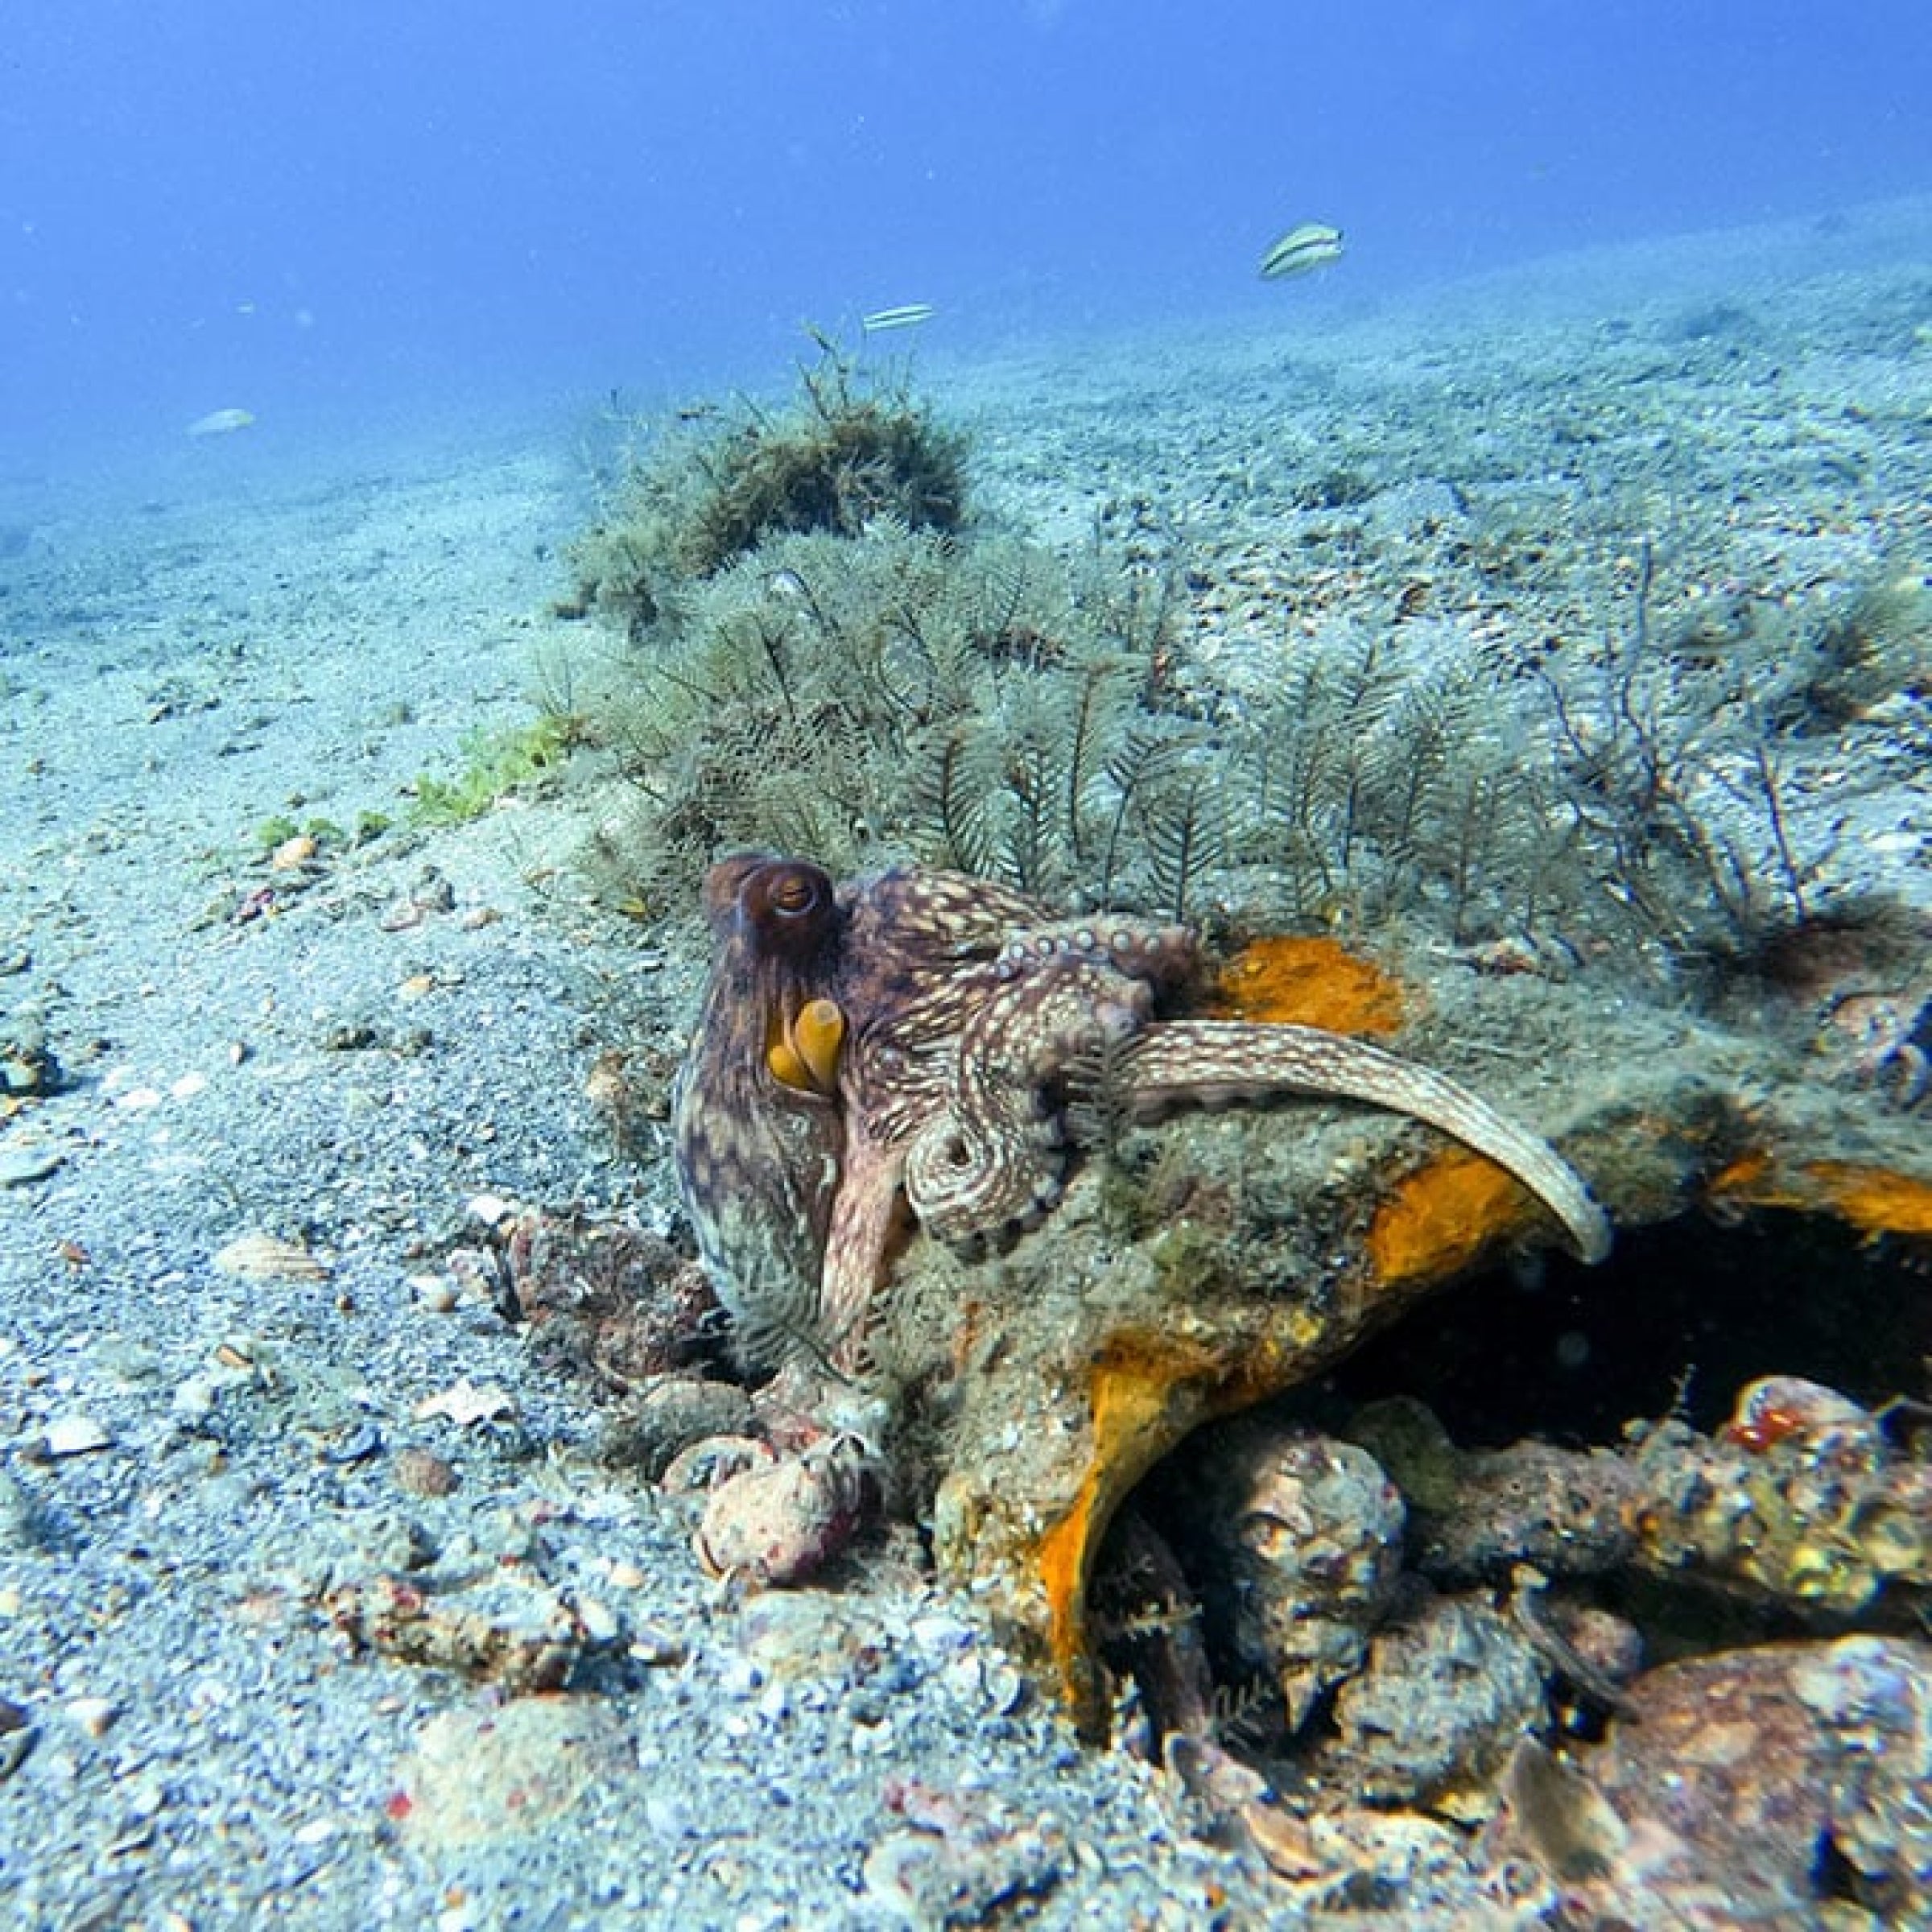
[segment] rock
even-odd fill
[[[1575,1451],[1533,1440],[1492,1451],[1459,1450],[1422,1405],[1403,1398],[1368,1406],[1354,1416],[1349,1431],[1381,1455],[1411,1505],[1411,1552],[1418,1569],[1445,1587],[1504,1578],[1521,1561],[1554,1576],[1583,1579],[1627,1568],[1710,1586],[1761,1604],[1846,1616],[1896,1606],[1924,1608],[1932,1598],[1932,1467],[1893,1450],[1876,1419],[1844,1396],[1800,1378],[1781,1377],[1755,1381],[1741,1392],[1731,1420],[1710,1437],[1675,1421],[1632,1425],[1624,1448]]]
[[[1643,1431],[1633,1458],[1639,1490],[1629,1505],[1639,1563],[1669,1575],[1695,1572],[1743,1596],[1843,1616],[1857,1615],[1886,1600],[1926,1605],[1932,1598],[1932,1466],[1894,1453],[1873,1418],[1831,1391],[1787,1377],[1746,1389],[1729,1423],[1712,1439],[1670,1422]]]
[[[1932,1645],[1863,1636],[1728,1652],[1664,1666],[1638,1678],[1603,1746],[1577,1753],[1562,1780],[1543,1779],[1530,1802],[1520,1788],[1484,1839],[1493,1869],[1527,1859],[1546,1872],[1550,1902],[1562,1899],[1570,1922],[1626,1922],[1640,1903],[1641,1922],[1717,1928],[1746,1924],[1823,1924],[1828,1911],[1856,1911],[1845,1924],[1924,1925],[1932,1915]],[[1601,1806],[1611,1814],[1605,1824],[1579,1831]]]
[[[355,1646],[402,1661],[489,1680],[512,1696],[562,1687],[581,1657],[599,1645],[563,1593],[512,1568],[486,1575],[463,1588],[440,1587],[434,1579],[419,1580],[385,1572],[338,1584],[324,1598],[325,1610]]]
[[[543,1831],[576,1805],[593,1783],[619,1781],[635,1774],[635,1761],[621,1721],[609,1705],[593,1698],[518,1698],[492,1711],[458,1710],[440,1712],[424,1725],[412,1756],[398,1769],[398,1787],[387,1807],[406,1839],[427,1854],[525,1839]]]
[[[876,1480],[869,1464],[836,1439],[815,1448],[732,1475],[711,1492],[694,1542],[700,1563],[712,1575],[741,1575],[761,1585],[784,1586],[807,1581],[848,1545],[878,1500]]]
[[[457,1472],[446,1459],[420,1447],[411,1445],[399,1449],[394,1458],[394,1472],[398,1485],[411,1494],[428,1498],[450,1495],[458,1485]]]
[[[1484,1816],[1493,1806],[1492,1784],[1518,1736],[1545,1718],[1543,1670],[1534,1648],[1501,1615],[1464,1600],[1429,1598],[1375,1637],[1364,1670],[1340,1688],[1335,1700],[1333,1739],[1323,1743],[1315,1756],[1315,1773],[1326,1783],[1378,1806],[1414,1805],[1459,1818]]]
[[[1402,1565],[1405,1510],[1396,1488],[1366,1450],[1306,1427],[1253,1417],[1209,1426],[1146,1498],[1199,1600],[1222,1682],[1240,1684],[1258,1678],[1280,1688],[1290,1733],[1299,1730],[1317,1700],[1360,1667],[1373,1630],[1392,1602]]]
[[[1636,1538],[1628,1521],[1640,1480],[1627,1459],[1611,1451],[1579,1451],[1530,1440],[1499,1450],[1464,1451],[1454,1445],[1430,1410],[1410,1397],[1397,1397],[1366,1406],[1351,1419],[1347,1432],[1379,1456],[1410,1505],[1411,1560],[1430,1579],[1447,1587],[1498,1579],[1518,1562],[1530,1562],[1552,1575],[1591,1575],[1614,1570],[1629,1561]]]
[[[1066,1867],[1066,1846],[1039,1827],[1009,1818],[997,1802],[982,1792],[943,1788],[918,1779],[894,1779],[886,1788],[886,1807],[906,1822],[904,1827],[887,1831],[877,1840],[864,1860],[865,1885],[870,1899],[903,1922],[935,1927],[987,1923],[1001,1909],[1044,1896],[1058,1883]]]
[[[61,1084],[60,1071],[52,1051],[45,1016],[35,1007],[22,1007],[0,1020],[0,1096],[18,1101],[47,1094]]]

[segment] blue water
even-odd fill
[[[1254,278],[1257,255],[1280,229],[1313,216],[1344,225],[1350,254],[1331,275],[1359,299],[1595,242],[1815,213],[1932,189],[1932,5],[1926,0],[561,0],[543,8],[473,0],[13,0],[0,48],[0,469],[180,435],[204,411],[246,407],[262,436],[316,433],[414,406],[459,411],[556,393],[686,394],[723,382],[770,383],[800,350],[800,320],[848,328],[865,308],[928,300],[951,346],[1256,308],[1300,295]]]

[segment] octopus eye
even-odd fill
[[[819,944],[829,930],[834,908],[832,881],[821,869],[803,861],[777,860],[757,867],[745,877],[738,895],[741,919],[759,944],[787,957],[801,958]]]
[[[781,876],[770,887],[767,898],[770,910],[780,917],[789,919],[807,915],[819,902],[820,897],[817,880],[803,871],[793,870]]]

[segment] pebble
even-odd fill
[[[431,1451],[415,1446],[407,1446],[398,1451],[394,1459],[394,1470],[398,1485],[412,1494],[425,1496],[443,1496],[452,1493],[458,1485],[459,1477],[452,1464]]]
[[[120,1714],[119,1708],[112,1700],[101,1697],[85,1697],[69,1701],[64,1707],[67,1716],[90,1738],[99,1739],[110,1728]]]
[[[25,1146],[0,1149],[0,1187],[25,1186],[47,1178],[60,1166],[65,1156],[60,1149],[48,1146]]]
[[[111,1447],[112,1439],[106,1429],[93,1418],[84,1414],[76,1414],[56,1418],[47,1425],[43,1436],[44,1453],[50,1458],[59,1459],[98,1451]]]

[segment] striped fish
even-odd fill
[[[910,303],[880,309],[862,316],[860,324],[865,334],[878,333],[918,326],[930,320],[936,312],[935,306],[928,303]]]
[[[1303,274],[1337,261],[1343,253],[1342,230],[1331,225],[1319,222],[1306,222],[1294,227],[1278,239],[1262,255],[1259,272],[1263,279],[1279,279]]]

